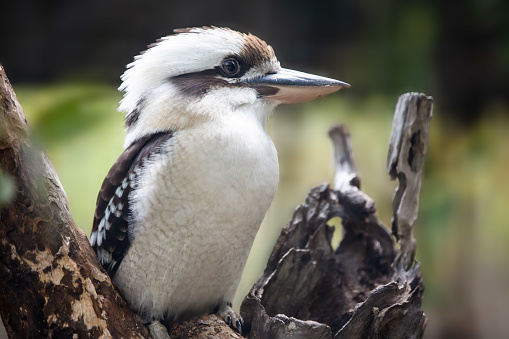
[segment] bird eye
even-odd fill
[[[235,59],[231,58],[223,61],[221,65],[222,70],[229,76],[234,76],[239,72],[240,68],[238,61]]]

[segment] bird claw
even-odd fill
[[[155,339],[171,339],[165,326],[158,321],[154,321],[148,326],[151,336]]]
[[[245,334],[243,333],[244,331],[244,324],[242,319],[236,321],[236,327],[239,334],[241,335]]]
[[[244,324],[243,320],[239,314],[233,311],[231,302],[222,302],[216,314],[222,318],[228,326],[237,331],[241,335],[243,335],[244,328]]]

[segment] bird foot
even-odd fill
[[[220,305],[218,311],[215,313],[224,320],[226,324],[230,326],[231,328],[235,330],[241,335],[243,335],[244,325],[243,320],[239,314],[233,311],[231,302],[222,302]]]
[[[158,321],[154,321],[148,326],[151,336],[155,339],[171,339],[165,326]]]

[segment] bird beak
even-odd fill
[[[280,103],[299,103],[312,100],[332,93],[337,91],[344,87],[351,87],[347,83],[329,78],[319,76],[298,71],[283,68],[275,73],[267,74],[261,77],[246,80],[247,84],[256,88],[262,97],[276,101]]]

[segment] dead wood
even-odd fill
[[[398,179],[400,185],[396,190],[393,202],[393,213],[392,230],[402,248],[398,254],[397,265],[403,265],[405,269],[409,269],[413,263],[416,249],[416,242],[413,236],[413,225],[418,216],[419,197],[422,172],[426,155],[430,124],[432,116],[433,99],[423,94],[409,93],[400,96],[397,105],[390,139],[387,166],[387,170],[392,180]]]
[[[391,140],[389,159],[392,177],[398,177],[400,184],[394,199],[393,231],[399,240],[401,248],[397,248],[393,237],[377,219],[374,201],[360,190],[360,179],[354,162],[349,133],[345,125],[333,127],[329,133],[334,145],[337,171],[333,190],[326,184],[312,189],[303,205],[297,207],[291,220],[282,231],[270,257],[263,275],[254,286],[242,304],[241,313],[251,331],[248,338],[422,338],[427,320],[421,308],[423,285],[419,264],[414,261],[415,245],[411,230],[417,214],[419,190],[431,116],[432,99],[422,94],[410,93],[402,96],[398,102]],[[337,215],[342,219],[343,239],[335,251],[330,244],[334,230],[326,222]]]
[[[399,240],[401,249],[397,248],[392,235],[377,219],[374,201],[360,190],[360,179],[355,166],[348,132],[345,126],[335,127],[329,132],[334,144],[337,167],[334,188],[322,185],[311,190],[304,204],[298,207],[277,241],[263,274],[243,302],[241,312],[249,331],[248,338],[421,338],[427,321],[420,307],[423,289],[418,263],[414,263],[415,243],[411,232],[417,213],[418,196],[431,114],[430,98],[415,94],[407,94],[398,105],[398,110],[425,112],[417,118],[396,117],[391,142],[389,165],[391,176],[401,181],[394,200],[393,232]],[[0,208],[0,314],[9,337],[109,337],[120,338],[149,337],[147,330],[130,310],[98,263],[85,234],[76,227],[69,212],[67,199],[52,165],[43,151],[38,150],[30,140],[30,126],[0,65],[0,153],[1,175],[10,178],[14,194],[12,200]],[[181,322],[169,323],[171,338],[240,338],[213,314]],[[335,251],[330,244],[334,229],[326,223],[335,216],[342,218],[343,239]],[[402,162],[409,163],[410,173]]]

